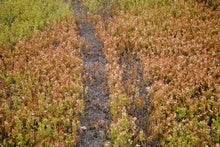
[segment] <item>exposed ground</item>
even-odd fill
[[[79,29],[79,34],[84,40],[82,48],[82,54],[84,61],[84,67],[85,69],[83,74],[84,78],[84,86],[86,101],[86,109],[85,116],[81,118],[83,131],[79,145],[83,147],[86,146],[92,146],[96,147],[98,146],[102,146],[106,143],[110,143],[111,142],[108,136],[108,129],[111,121],[109,109],[109,90],[108,83],[105,66],[106,66],[106,61],[105,56],[103,50],[103,44],[100,40],[98,35],[87,13],[89,11],[81,5],[80,2],[74,2],[75,15],[77,24]],[[143,99],[144,103],[144,109],[138,107],[134,104],[128,113],[133,117],[137,118],[136,120],[137,130],[136,135],[138,135],[140,131],[144,131],[145,134],[149,134],[148,130],[149,126],[149,113],[147,109],[150,102],[145,100],[148,95],[146,90],[148,85],[144,81],[143,77],[143,73],[140,61],[136,55],[131,55],[128,53],[124,52],[119,61],[119,65],[123,72],[122,84],[124,88],[127,95],[131,97],[135,102],[135,99]],[[108,16],[106,12],[105,13],[101,13],[101,17],[105,20]],[[132,85],[136,88],[133,89],[128,86]],[[141,144],[150,145],[150,144],[146,142],[144,143]],[[134,133],[134,138],[136,137]]]
[[[103,51],[103,43],[99,40],[99,36],[94,28],[87,15],[87,10],[81,6],[79,2],[74,1],[74,5],[76,21],[79,28],[79,34],[83,39],[82,54],[84,61],[84,71],[83,75],[84,79],[85,101],[86,108],[85,112],[85,116],[81,117],[82,123],[82,128],[83,132],[80,141],[78,145],[80,147],[98,147],[102,146],[110,140],[108,137],[107,132],[109,125],[111,121],[108,104],[109,100],[109,91],[105,69],[106,60]]]
[[[123,84],[126,94],[131,97],[132,101],[133,99],[132,105],[128,113],[130,115],[133,117],[138,118],[136,119],[137,131],[135,136],[134,134],[134,138],[138,135],[141,130],[144,131],[145,134],[149,134],[148,130],[149,126],[149,117],[150,113],[148,111],[148,107],[150,102],[148,98],[146,101],[146,97],[148,97],[147,89],[149,85],[150,84],[145,83],[143,76],[143,73],[141,65],[140,60],[137,56],[137,55],[130,54],[126,52],[124,52],[121,56],[120,61],[119,59],[119,64],[122,70],[123,70],[122,79]],[[143,108],[140,108],[135,105],[135,100],[140,99],[143,103]],[[150,145],[149,143],[145,142],[146,143],[141,143],[146,145]]]

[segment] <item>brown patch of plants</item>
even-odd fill
[[[46,28],[45,30],[37,32],[32,38],[24,40],[20,40],[14,48],[14,50],[9,50],[8,48],[0,47],[0,97],[0,142],[5,146],[73,146],[79,141],[80,128],[79,115],[83,113],[84,107],[82,92],[83,91],[81,75],[82,71],[82,61],[80,53],[81,42],[79,38],[77,37],[76,26],[73,18],[69,18],[59,22],[55,25]]]
[[[219,94],[220,78],[219,74],[220,68],[220,46],[219,41],[220,35],[219,24],[220,12],[218,8],[214,11],[198,3],[188,1],[183,3],[175,2],[165,5],[159,5],[156,7],[149,7],[149,5],[145,5],[133,8],[128,12],[121,11],[113,18],[106,23],[100,21],[97,27],[100,33],[105,46],[105,54],[108,61],[107,71],[109,82],[111,102],[111,111],[113,120],[111,126],[110,134],[115,146],[130,146],[139,145],[146,140],[149,142],[153,140],[157,140],[161,146],[214,146],[219,144],[220,140],[220,112],[220,92]],[[131,110],[133,105],[141,107],[144,102],[143,99],[135,98],[135,100],[126,94],[122,80],[123,72],[119,64],[119,60],[124,53],[132,55],[135,54],[141,59],[145,82],[152,85],[146,89],[149,91],[150,96],[145,99],[150,99],[151,105],[148,109],[152,112],[150,120],[150,126],[151,134],[146,134],[141,131],[137,133],[137,127],[135,123],[135,118],[127,113]],[[132,90],[132,85],[128,85],[129,89]]]

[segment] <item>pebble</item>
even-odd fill
[[[83,130],[87,130],[87,127],[86,126],[82,126],[81,129]]]

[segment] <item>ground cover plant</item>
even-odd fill
[[[108,72],[111,102],[111,111],[113,119],[110,132],[112,138],[115,146],[140,146],[142,143],[157,140],[158,144],[164,146],[215,146],[220,144],[220,123],[219,119],[220,113],[220,97],[219,92],[220,76],[219,78],[220,65],[219,61],[220,55],[220,46],[219,41],[220,35],[219,24],[220,12],[218,7],[214,9],[204,4],[193,1],[167,1],[167,3],[160,3],[154,4],[146,3],[145,5],[133,7],[128,11],[120,11],[114,18],[109,19],[107,23],[98,23],[97,28],[100,33],[105,46],[105,54],[108,61]],[[120,64],[120,59],[124,56],[131,58],[135,57],[142,62],[141,67],[143,71],[145,82],[150,85],[146,87],[149,93],[145,100],[137,96],[132,98],[126,94],[124,87],[129,87],[132,92],[132,85],[123,86],[123,71]],[[148,111],[151,115],[150,122],[150,133],[137,129],[136,120],[129,112],[133,110],[133,106],[143,108],[142,104],[149,99],[151,103]]]
[[[46,145],[47,146],[74,145],[78,142],[80,123],[77,115],[82,114],[84,107],[82,96],[82,84],[81,80],[82,62],[80,55],[80,40],[77,36],[75,21],[71,16],[71,12],[69,3],[64,3],[61,1],[41,1],[21,0],[19,1],[1,1],[0,5],[1,11],[0,10],[1,19],[0,23],[1,27],[0,38],[0,90],[0,144],[4,146]]]
[[[0,35],[0,43],[6,46],[13,48],[13,44],[14,46],[18,41],[20,39],[24,37],[31,36],[36,30],[40,30],[42,29],[50,23],[55,22],[61,18],[64,17],[69,16],[71,15],[70,6],[70,1],[67,1],[67,3],[65,3],[61,0],[47,0],[43,1],[25,0],[7,1],[9,0],[1,0],[0,3],[0,28],[1,26]]]
[[[147,2],[149,2],[153,4],[160,3],[164,2],[161,0],[152,1],[146,0],[114,0],[83,0],[83,5],[90,10],[90,12],[94,13],[98,13],[100,14],[104,13],[105,16],[107,11],[107,13],[112,13],[116,12],[120,10],[128,10],[133,7],[136,6],[141,5]]]
[[[1,46],[1,68],[0,73],[1,79],[0,119],[0,140],[3,146],[28,146],[32,145],[55,146],[65,146],[74,145],[78,142],[80,130],[80,123],[78,119],[79,114],[82,114],[84,107],[82,96],[82,82],[81,78],[82,66],[82,62],[80,54],[80,40],[76,34],[76,27],[74,23],[74,19],[70,18],[59,22],[58,24],[48,28],[36,34],[30,39],[22,40],[15,46],[13,52]]]
[[[75,11],[76,18],[71,17],[70,5],[61,1],[33,1],[29,0],[9,1],[2,0],[0,7],[0,24],[1,28],[0,37],[0,146],[84,146],[101,144],[105,146],[125,147],[142,146],[220,146],[220,45],[219,41],[220,35],[220,9],[218,0],[138,0],[134,1],[130,0],[90,0],[78,1]],[[81,4],[91,11],[82,10]],[[94,31],[92,25],[97,25]],[[72,5],[76,4],[74,0]],[[91,23],[93,19],[95,23]],[[86,95],[86,99],[82,98]]]

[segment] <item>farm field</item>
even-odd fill
[[[80,0],[66,1],[54,0],[38,1],[26,0],[10,1],[2,0],[0,4],[0,62],[0,146],[78,146],[82,147],[91,146],[119,147],[158,146],[202,146],[219,147],[220,141],[220,2],[216,0],[204,1],[188,0],[139,0],[135,1],[127,0]]]

